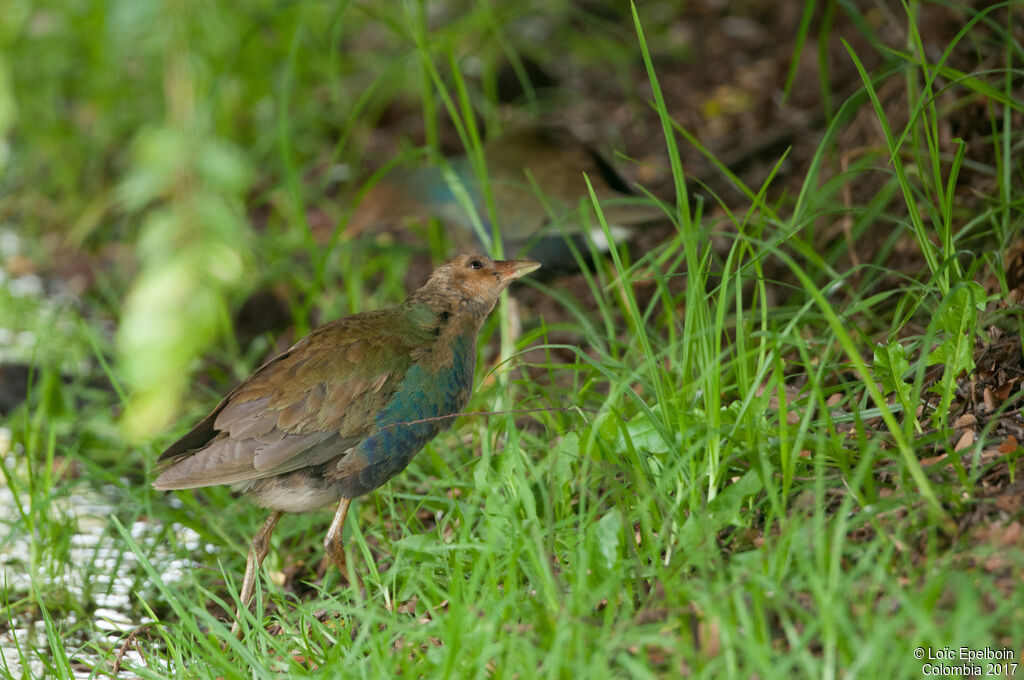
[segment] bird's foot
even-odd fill
[[[247,609],[255,591],[256,573],[269,552],[269,539],[283,512],[275,510],[270,516],[264,526],[253,539],[247,559],[246,568],[239,600],[239,605],[235,615],[235,619],[230,634],[241,640],[241,631],[239,623],[242,611]]]

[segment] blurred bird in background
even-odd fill
[[[589,178],[615,243],[628,238],[634,228],[665,219],[661,207],[635,194],[610,163],[562,127],[527,126],[514,128],[482,145],[487,180],[505,255],[526,255],[547,267],[568,268],[576,264],[566,238],[571,238],[582,253],[588,253],[584,230],[600,251],[607,251],[610,245],[591,206],[590,195],[584,175]],[[481,244],[486,247],[493,232],[484,188],[469,156],[458,156],[431,167],[397,168],[384,176],[363,198],[348,224],[348,233],[355,235],[397,225],[424,224],[434,218],[442,224],[457,250]]]

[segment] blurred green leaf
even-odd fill
[[[594,536],[599,551],[604,561],[603,566],[608,569],[613,569],[618,562],[622,536],[623,522],[622,513],[615,507],[598,520],[594,526]]]
[[[942,338],[940,345],[928,354],[928,365],[943,365],[943,374],[939,382],[932,386],[930,390],[941,395],[940,404],[932,418],[938,427],[945,427],[951,403],[955,394],[957,376],[975,369],[973,358],[975,333],[977,324],[978,312],[984,310],[987,298],[984,288],[976,282],[970,281],[959,284],[950,290],[940,305],[940,311],[933,323]]]
[[[135,147],[135,163],[118,188],[122,205],[143,224],[137,241],[137,253],[142,266],[125,301],[118,336],[119,360],[131,393],[123,424],[129,437],[146,436],[165,427],[176,416],[193,362],[222,334],[228,331],[228,296],[242,279],[249,256],[249,231],[242,203],[251,174],[242,154],[226,141],[216,138],[203,123],[203,113],[197,110],[182,124],[143,131]],[[177,88],[187,88],[190,84],[176,81]]]
[[[903,406],[905,413],[913,414],[914,410],[909,408],[909,402],[911,394],[911,385],[904,380],[904,376],[909,372],[910,368],[905,347],[896,340],[885,345],[879,343],[875,346],[873,358],[873,366],[875,378],[881,383],[885,391],[895,393],[897,398]]]

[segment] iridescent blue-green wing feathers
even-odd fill
[[[348,318],[322,327],[287,352],[270,361],[229,394],[210,415],[166,451],[159,459],[163,470],[153,485],[161,489],[187,488],[249,481],[317,465],[342,455],[372,432],[375,416],[387,404],[405,376],[417,347],[432,339],[403,326],[394,314],[376,312]]]

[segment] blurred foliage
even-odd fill
[[[7,135],[17,119],[17,109],[13,92],[9,61],[7,56],[8,50],[26,20],[29,10],[28,3],[15,0],[5,0],[0,6],[3,19],[0,23],[0,172],[4,171],[9,155]]]
[[[239,196],[247,184],[247,167],[234,149],[204,134],[166,127],[144,133],[138,143],[138,160],[120,188],[125,206],[132,210],[149,209],[143,221],[137,247],[141,268],[125,302],[117,339],[125,377],[133,391],[127,414],[127,433],[141,438],[167,425],[176,414],[178,402],[189,382],[188,369],[193,359],[207,348],[226,325],[225,289],[237,283],[243,274],[247,227]]]
[[[310,635],[261,635],[245,671],[260,676],[372,663],[372,675],[547,674],[581,676],[775,675],[797,665],[818,676],[868,668],[870,677],[908,677],[914,645],[991,644],[1021,638],[1019,522],[999,531],[988,519],[1020,512],[1011,490],[1020,450],[994,449],[989,427],[967,453],[942,429],[911,441],[873,383],[895,392],[903,412],[945,417],[961,411],[958,375],[970,368],[983,291],[959,282],[956,264],[990,230],[1003,245],[1019,232],[1018,79],[1020,49],[1007,3],[1004,65],[934,81],[931,50],[885,51],[863,68],[878,91],[876,113],[822,77],[825,131],[812,115],[787,139],[754,150],[772,162],[731,186],[752,204],[723,217],[733,206],[695,203],[678,212],[677,234],[655,246],[596,258],[570,287],[531,280],[544,299],[524,326],[521,347],[549,347],[510,362],[523,377],[510,386],[485,377],[474,396],[483,411],[530,407],[531,414],[467,418],[420,454],[387,492],[364,498],[350,541],[367,589],[341,592],[334,573],[316,577],[325,516],[290,517],[267,568],[288,578],[266,590],[281,622]],[[637,9],[649,42],[639,39],[626,4],[614,0],[375,2],[140,0],[0,1],[0,202],[0,348],[29,379],[31,395],[0,427],[0,470],[15,498],[31,500],[17,521],[0,515],[3,536],[29,537],[32,558],[16,569],[33,577],[38,600],[13,587],[6,625],[47,616],[49,638],[28,639],[32,657],[82,663],[77,643],[88,638],[105,665],[123,642],[102,637],[95,603],[46,578],[62,569],[88,585],[101,574],[134,571],[132,615],[160,619],[136,640],[152,653],[140,674],[237,674],[239,656],[219,659],[217,607],[241,566],[246,533],[264,519],[218,487],[170,501],[146,482],[162,427],[181,409],[203,406],[275,348],[265,326],[234,347],[226,323],[255,289],[282,304],[297,337],[320,320],[393,302],[407,292],[412,246],[353,237],[345,231],[361,178],[402,156],[469,153],[467,127],[487,139],[504,125],[498,74],[502,64],[565,62],[560,93],[516,102],[532,116],[562,109],[611,136],[646,112],[660,77],[680,108],[655,96],[655,118],[691,141],[728,177],[734,163],[712,153],[746,146],[778,112],[771,66],[796,56],[772,20],[795,5],[647,0]],[[190,565],[215,561],[177,535],[183,521],[218,547],[223,569],[190,568],[183,584],[97,557],[78,563],[69,547],[74,530],[53,501],[93,487],[115,500],[117,525],[103,540],[165,566],[168,545]],[[992,145],[991,183],[966,181],[986,161],[945,146],[943,122],[958,111],[978,114],[969,146]],[[920,281],[886,264],[906,239],[930,253],[951,280]],[[797,43],[830,33],[834,14],[860,12],[855,3],[808,3]],[[900,28],[895,15],[866,0],[873,17],[852,17],[861,32]],[[841,276],[855,248],[883,234],[884,246],[851,277]],[[979,14],[957,39],[982,53],[992,40]],[[856,219],[821,253],[814,236],[846,214]],[[684,188],[683,150],[669,133],[674,186]],[[922,381],[931,359],[946,365],[936,398]],[[879,327],[889,329],[870,373],[863,352]],[[879,140],[868,131],[905,109],[913,114]],[[149,437],[153,446],[127,447],[114,422],[124,412],[128,435]],[[760,26],[766,42],[757,49],[726,53]],[[160,526],[158,540],[135,546],[133,525]],[[718,18],[729,23],[713,45],[696,38]],[[839,66],[820,42],[819,73]],[[979,495],[998,474],[1006,496]],[[956,469],[918,461],[946,453]],[[997,191],[981,210],[967,196]],[[682,10],[706,13],[701,21],[678,21]],[[950,535],[945,513],[965,521]]]
[[[193,364],[227,331],[228,312],[254,287],[283,279],[301,300],[290,301],[300,331],[310,326],[310,305],[344,275],[341,300],[330,301],[331,312],[356,311],[364,305],[362,277],[375,269],[360,262],[360,248],[338,249],[349,209],[321,185],[355,177],[387,160],[359,154],[374,129],[389,116],[435,145],[445,114],[430,71],[451,83],[453,72],[464,73],[468,96],[491,133],[501,129],[496,108],[498,65],[510,63],[523,76],[522,58],[546,47],[555,34],[579,61],[621,65],[614,77],[628,84],[632,38],[605,15],[584,11],[570,3],[328,3],[261,1],[240,4],[191,0],[67,0],[32,3],[5,1],[0,43],[8,49],[0,59],[0,139],[19,113],[1,186],[0,219],[10,220],[25,237],[58,237],[68,249],[97,253],[113,266],[99,273],[101,306],[121,317],[116,341],[119,371],[129,388],[128,432],[135,436],[158,431],[175,417]],[[310,214],[326,215],[334,227],[328,246],[313,236]],[[385,296],[401,295],[402,281],[392,276]],[[252,228],[259,230],[260,249],[252,250]]]

